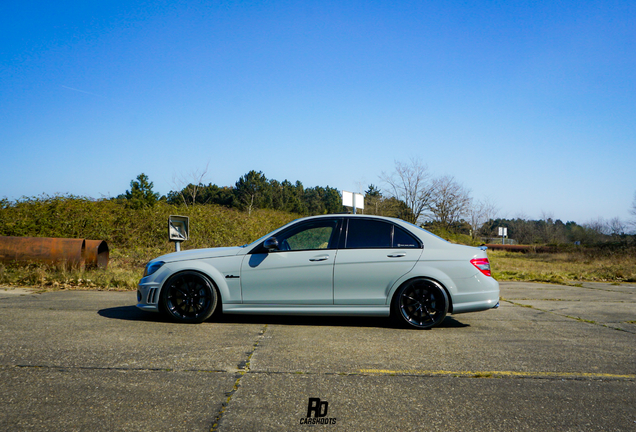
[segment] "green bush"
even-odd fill
[[[181,215],[190,217],[190,234],[191,240],[183,245],[187,248],[212,247],[238,245],[250,242],[298,216],[293,214],[271,210],[255,210],[250,216],[246,213],[216,205],[189,206],[168,204],[160,201],[153,206],[134,209],[127,206],[120,200],[93,200],[86,198],[71,196],[44,196],[36,198],[26,198],[0,209],[0,236],[58,237],[65,238],[82,238],[107,241],[111,249],[170,249],[167,226],[168,215]]]
[[[199,205],[195,206],[175,205],[160,201],[152,206],[137,208],[128,207],[125,200],[113,199],[96,200],[73,196],[42,196],[22,199],[13,203],[3,200],[0,209],[0,236],[79,238],[107,241],[110,252],[110,263],[106,272],[96,270],[68,271],[42,265],[19,265],[8,263],[0,267],[0,283],[16,285],[92,287],[111,288],[134,288],[147,261],[157,256],[174,251],[174,244],[168,241],[168,215],[188,216],[190,220],[190,240],[182,244],[182,249],[244,245],[251,242],[299,216],[290,213],[271,210],[254,210],[251,214],[217,205]]]

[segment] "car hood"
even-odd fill
[[[196,249],[177,252],[164,255],[157,258],[153,261],[173,262],[196,259],[213,258],[231,256],[236,255],[245,248],[238,247],[224,247],[216,248]]]

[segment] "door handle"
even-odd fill
[[[394,254],[391,254],[387,255],[388,257],[393,258],[397,258],[406,256],[406,253],[398,253]]]
[[[319,255],[321,256],[316,256],[309,259],[310,261],[315,262],[320,261],[324,261],[329,259],[329,255]]]

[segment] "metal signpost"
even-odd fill
[[[507,235],[507,227],[498,227],[498,235],[502,237],[502,245],[505,244],[505,238]]]
[[[171,215],[168,220],[169,241],[175,241],[175,251],[178,252],[181,250],[180,243],[189,239],[189,218],[185,216],[181,216]]]
[[[342,193],[343,202],[343,206],[349,207],[353,207],[353,214],[356,214],[356,208],[364,209],[364,197],[362,194],[349,192],[344,190]]]

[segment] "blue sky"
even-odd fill
[[[382,187],[379,174],[392,171],[396,162],[420,157],[434,176],[451,175],[472,191],[473,198],[495,201],[504,217],[540,218],[544,214],[581,223],[601,217],[627,219],[636,188],[636,2],[628,1],[182,1],[43,2],[27,0],[0,4],[0,143],[3,159],[0,172],[0,196],[11,199],[42,194],[67,193],[97,198],[122,194],[137,175],[144,171],[162,195],[176,188],[174,179],[209,166],[205,182],[231,186],[252,168],[278,180],[300,181],[306,186],[329,186],[352,191],[372,183]]]

